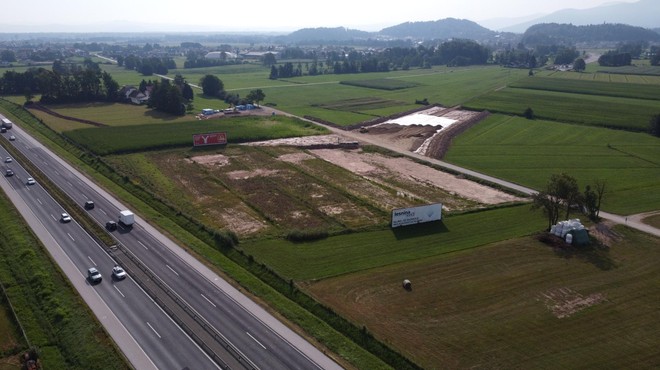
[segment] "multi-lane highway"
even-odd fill
[[[121,227],[111,234],[134,254],[156,275],[229,342],[232,347],[246,359],[242,365],[263,369],[341,369],[336,363],[226,282],[144,221],[138,216],[136,224],[132,229]],[[95,208],[86,212],[102,226],[109,220],[116,220],[120,210],[130,208],[123,205],[29,136],[15,125],[11,132],[17,138],[12,143],[36,166],[81,207],[87,199],[95,202]],[[69,230],[78,226],[74,223],[65,224],[59,223],[59,215],[65,211],[54,205],[44,208],[42,198],[48,194],[36,196],[38,187],[23,185],[27,172],[8,179],[12,185],[21,188],[30,201],[37,217],[57,225],[53,232],[62,243],[67,243],[67,254],[71,253],[82,274],[91,266],[98,265],[108,278],[93,288],[110,301],[126,295],[122,289],[130,280],[113,283],[109,280],[109,273],[114,261],[99,247],[91,244],[90,239]],[[173,338],[180,337],[185,338],[175,351],[161,353],[156,350],[148,355],[159,368],[179,368],[204,369],[213,367],[188,361],[204,359],[208,361],[181,331],[161,333],[154,325],[145,325],[160,342],[163,337]],[[140,316],[130,311],[129,305],[119,299],[117,303],[107,303],[118,316]],[[153,338],[143,338],[150,333],[146,331],[135,335],[135,341],[145,348]],[[147,303],[140,302],[133,309],[143,313]],[[125,326],[140,325],[127,320]],[[155,307],[152,311],[161,315],[161,311]],[[133,285],[133,289],[139,292],[139,287]]]
[[[110,309],[110,314],[102,316],[102,323],[107,326],[112,325],[108,332],[120,332],[117,345],[125,350],[126,356],[138,368],[182,369],[186,367],[190,368],[209,369],[218,367],[199,348],[141,289],[130,277],[116,282],[110,275],[115,262],[78,224],[75,219],[66,223],[61,220],[61,214],[66,211],[37,183],[29,186],[26,182],[31,175],[15,160],[10,163],[4,163],[4,159],[10,155],[0,146],[0,154],[3,159],[3,176],[8,168],[15,173],[10,177],[4,177],[2,186],[15,193],[30,211],[25,217],[40,224],[50,234],[50,241],[47,246],[51,255],[63,256],[65,266],[61,266],[86,301],[91,300],[92,305],[103,305]],[[87,279],[87,271],[88,267],[95,267],[103,274],[103,280],[100,284],[92,285]],[[23,141],[17,138],[16,143],[21,146]]]

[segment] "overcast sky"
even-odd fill
[[[25,26],[58,24],[63,25],[87,25],[92,32],[101,24],[117,21],[164,25],[196,25],[220,31],[290,31],[310,27],[337,27],[341,26],[368,31],[374,31],[408,21],[432,21],[450,17],[477,21],[503,17],[522,17],[537,14],[545,14],[566,8],[583,9],[614,2],[611,0],[551,0],[539,1],[517,0],[443,0],[383,1],[336,0],[322,1],[261,0],[241,1],[205,0],[115,0],[108,1],[88,0],[12,0],[3,2],[0,23]],[[619,0],[616,2],[635,2],[638,0]]]

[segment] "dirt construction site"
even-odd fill
[[[365,135],[401,150],[427,154],[441,149],[440,143],[448,143],[450,135],[478,121],[480,113],[434,107],[429,110],[344,133],[254,142],[227,149],[219,153],[192,156],[186,159],[187,164],[201,165],[243,201],[239,204],[203,204],[213,198],[220,198],[208,192],[208,187],[193,185],[206,182],[191,181],[192,172],[172,168],[171,175],[181,188],[196,187],[194,202],[220,227],[225,227],[243,236],[267,231],[272,225],[282,229],[317,228],[334,229],[346,227],[358,228],[387,223],[392,209],[431,203],[442,203],[445,211],[459,211],[523,200],[515,196],[456,175],[441,171],[402,155],[391,155],[364,148],[358,138]],[[232,223],[224,214],[231,214]]]

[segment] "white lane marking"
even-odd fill
[[[57,218],[53,215],[51,213],[51,217],[56,221],[57,221]]]
[[[202,297],[214,307],[217,307],[214,303],[203,294],[201,294]]]
[[[72,183],[68,181],[67,180],[67,184],[71,187],[73,188],[74,187]]]
[[[147,246],[142,243],[143,242],[138,241],[139,244],[147,250],[148,250]]]
[[[180,275],[173,269],[173,268],[168,265],[165,266],[169,269],[178,276]]]
[[[95,267],[96,266],[98,265],[94,262],[94,261],[89,255],[88,258],[89,259]]]
[[[125,296],[119,289],[116,285],[113,285],[113,286],[119,293],[124,299],[125,297]]]
[[[56,170],[54,170],[54,173],[59,176],[60,176],[60,173]]]
[[[163,339],[162,338],[160,335],[153,327],[148,321],[147,324],[151,329],[158,337],[159,339]]]
[[[71,240],[75,242],[75,240],[73,236],[69,233],[66,234],[71,238]]]
[[[80,194],[87,199],[90,199],[83,193]]]
[[[36,199],[39,204],[42,205],[43,205],[43,204],[39,198]]]
[[[267,348],[255,338],[248,332],[245,333],[251,338],[265,350]]]
[[[107,213],[101,209],[98,209],[105,215],[107,215]]]

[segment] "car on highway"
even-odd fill
[[[10,141],[12,141],[16,140],[16,137],[13,135],[12,134],[9,138]]]
[[[32,185],[36,184],[36,182],[33,178],[29,177],[30,178],[27,178],[26,184],[28,185]]]
[[[14,173],[11,169],[7,169],[5,173],[6,178],[7,177],[10,177],[14,175]]]
[[[89,210],[94,208],[94,206],[95,206],[93,201],[89,200],[85,202],[84,207],[84,208]]]
[[[61,217],[62,222],[66,223],[71,221],[72,220],[71,216],[67,213],[63,213],[62,212]]]
[[[6,156],[5,163],[10,163],[14,160],[10,157],[7,157]]]
[[[88,278],[91,283],[100,283],[102,280],[102,276],[98,269],[94,267],[90,267],[87,272],[88,274]]]
[[[107,221],[106,224],[106,229],[110,231],[113,231],[117,229],[117,223],[114,221]]]
[[[2,133],[6,133],[7,131],[6,127],[0,127],[0,132]]]
[[[112,272],[112,276],[117,280],[122,280],[126,278],[127,274],[123,268],[121,266],[117,265],[113,267]]]

